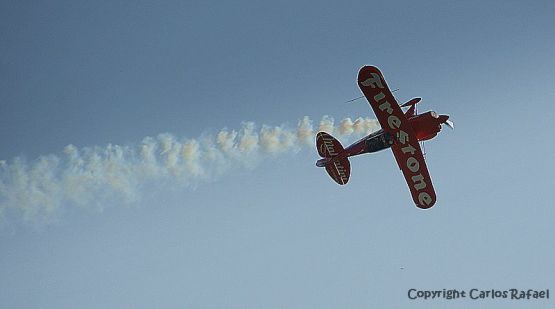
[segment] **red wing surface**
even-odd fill
[[[340,185],[345,185],[349,181],[350,173],[350,161],[346,158],[342,158],[340,159],[336,159],[331,162],[326,164],[325,167],[327,172],[334,181]]]
[[[376,67],[370,66],[365,66],[359,71],[358,80],[358,85],[369,102],[384,131],[388,132],[395,137],[395,144],[391,147],[399,167],[403,173],[412,195],[414,201],[417,207],[425,209],[432,207],[436,201],[436,197],[430,177],[418,141],[414,132],[388,87],[384,78],[380,71]]]

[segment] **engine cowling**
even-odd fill
[[[442,118],[447,117],[443,115],[439,116],[435,111],[430,111],[410,118],[409,121],[414,131],[416,136],[419,141],[426,140],[430,139],[436,136],[441,129],[441,123],[447,120]]]

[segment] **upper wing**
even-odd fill
[[[365,66],[359,71],[358,80],[358,85],[369,102],[384,131],[388,132],[395,137],[395,142],[392,148],[394,155],[399,166],[403,173],[412,195],[414,201],[417,207],[425,209],[433,206],[436,201],[436,197],[420,146],[414,132],[388,87],[384,78],[380,71],[376,67],[370,66]]]

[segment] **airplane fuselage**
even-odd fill
[[[381,129],[366,136],[349,146],[332,158],[324,158],[317,161],[316,166],[323,167],[328,163],[335,160],[367,153],[371,153],[383,150],[391,147],[396,142],[396,138],[382,129]],[[446,122],[449,116],[445,115],[438,115],[435,111],[430,111],[425,113],[417,115],[412,115],[408,120],[416,135],[418,141],[428,140],[436,136],[441,129],[441,124]]]

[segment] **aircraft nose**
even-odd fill
[[[451,128],[452,129],[454,129],[454,124],[453,122],[449,120],[449,115],[440,115],[438,118],[441,124],[445,124]]]

